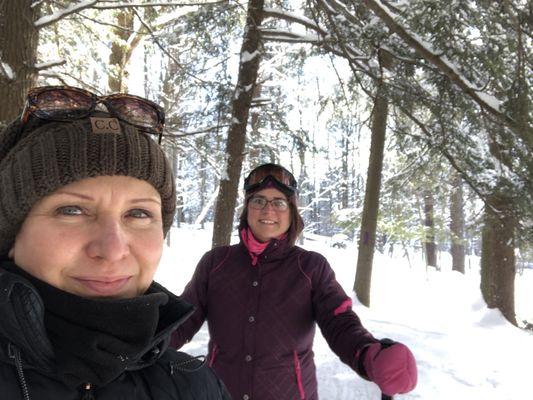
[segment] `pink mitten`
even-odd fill
[[[417,383],[417,371],[416,362],[412,353],[407,346],[389,339],[384,339],[379,343],[375,343],[369,346],[364,357],[364,367],[369,379],[377,384],[383,393],[390,396],[400,393],[406,393],[414,389]]]

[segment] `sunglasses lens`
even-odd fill
[[[59,119],[71,119],[83,117],[91,110],[93,104],[93,100],[91,96],[80,91],[65,89],[53,89],[51,90],[47,90],[37,94],[35,98],[36,112],[39,117]]]
[[[144,100],[133,97],[125,96],[115,97],[106,99],[105,103],[120,118],[135,126],[156,131],[162,126],[162,122],[156,106]]]

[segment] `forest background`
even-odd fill
[[[336,247],[350,240],[358,242],[354,290],[361,303],[369,306],[373,253],[419,249],[428,267],[439,270],[439,252],[451,252],[453,269],[464,273],[466,253],[480,256],[481,292],[489,308],[498,308],[511,323],[530,330],[533,323],[515,315],[514,280],[524,268],[533,268],[533,92],[533,4],[525,0],[406,0],[212,1],[184,2],[69,0],[0,0],[0,124],[6,124],[21,113],[28,88],[39,85],[73,85],[101,94],[127,92],[146,97],[162,105],[167,113],[163,145],[172,160],[178,184],[178,211],[175,224],[214,224],[212,245],[228,244],[240,209],[242,176],[260,162],[279,162],[293,171],[299,183],[301,209],[308,233],[333,236]]]

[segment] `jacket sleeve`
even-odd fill
[[[323,256],[319,255],[312,264],[310,273],[312,288],[312,299],[315,318],[324,337],[333,351],[342,361],[353,369],[364,378],[365,374],[361,369],[358,362],[358,357],[367,346],[378,341],[364,327],[359,318],[352,309],[352,302],[335,278],[335,274],[327,261]]]
[[[196,268],[192,278],[186,286],[180,297],[195,307],[194,313],[172,333],[171,338],[170,346],[174,348],[178,349],[191,340],[201,327],[206,318],[207,312],[207,292],[209,273],[210,268],[212,264],[212,251],[204,254]]]

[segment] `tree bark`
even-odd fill
[[[38,32],[33,23],[39,16],[39,6],[31,7],[33,0],[0,0],[0,125],[5,124],[19,115],[24,105],[26,95],[29,89],[35,85],[36,73],[35,67],[37,54]]]
[[[264,0],[250,0],[248,4],[247,19],[242,47],[237,83],[232,103],[232,117],[226,145],[226,173],[222,174],[215,212],[212,245],[214,247],[229,244],[233,227],[233,219],[236,203],[239,180],[243,162],[247,124],[249,115],[250,106],[257,79],[262,50],[262,44],[259,29],[263,19]]]
[[[481,277],[481,291],[489,308],[498,308],[509,322],[517,325],[515,313],[514,296],[515,265],[514,242],[514,235],[516,223],[513,217],[509,215],[509,200],[502,196],[493,195],[489,206],[485,206],[484,223],[482,234]]]
[[[425,230],[424,241],[424,245],[426,256],[426,265],[431,266],[437,268],[436,248],[435,240],[434,213],[434,202],[433,193],[429,190],[425,190],[423,194],[424,202],[424,224]]]
[[[513,199],[505,192],[505,182],[502,177],[502,182],[498,183],[492,193],[486,200],[484,215],[484,224],[482,232],[481,277],[481,292],[489,308],[498,308],[509,322],[517,326],[515,311],[514,297],[515,265],[515,236],[518,223],[514,215],[514,209]],[[494,132],[490,132],[490,151],[494,158],[510,169],[512,168],[511,156],[509,152],[501,148]]]
[[[384,82],[378,82],[373,112],[371,144],[368,170],[359,241],[356,275],[353,288],[359,301],[366,306],[370,307],[370,294],[373,256],[376,240],[376,231],[379,206],[382,171],[384,148],[388,110],[388,101],[383,88]]]
[[[464,217],[464,204],[462,183],[462,179],[458,173],[454,173],[452,184],[452,192],[450,196],[450,222],[451,244],[452,270],[457,271],[464,274],[465,270],[465,256]]]
[[[134,15],[131,9],[116,10],[116,23],[117,27],[113,29],[113,34],[118,38],[112,41],[111,46],[111,52],[109,58],[109,67],[108,84],[111,92],[127,92],[126,82],[127,74],[127,64],[132,53],[138,42],[134,43],[134,47],[127,44],[131,35],[133,35],[133,27]]]

